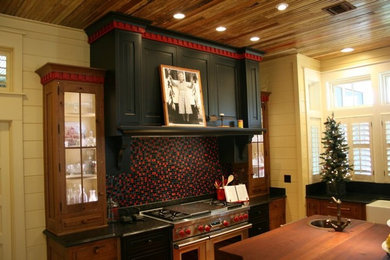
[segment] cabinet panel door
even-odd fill
[[[280,199],[272,200],[269,205],[269,222],[270,230],[277,228],[286,223],[285,216],[285,200],[286,199],[282,198]]]
[[[201,82],[203,97],[204,108],[205,112],[206,118],[209,116],[208,105],[209,101],[208,100],[209,77],[210,63],[210,55],[202,53],[198,51],[195,51],[184,48],[181,48],[178,57],[178,66],[186,68],[194,69],[200,71]]]
[[[321,209],[320,201],[319,200],[307,198],[306,201],[306,211],[307,216],[318,215],[322,214]]]
[[[89,243],[79,246],[74,247],[69,250],[70,251],[71,259],[81,260],[85,259],[104,260],[110,260],[110,259],[114,260],[118,259],[118,251],[117,238],[107,239]]]
[[[117,125],[131,125],[138,124],[140,117],[140,104],[139,100],[140,92],[139,84],[140,86],[141,60],[140,62],[141,54],[141,38],[138,34],[134,34],[126,32],[118,32],[118,40],[117,45],[119,45],[117,49],[117,65],[116,63],[117,72],[115,78],[116,83],[115,96],[117,100],[116,106],[120,106],[116,111],[118,120]]]
[[[142,119],[143,125],[160,125],[164,123],[163,113],[161,89],[159,66],[162,64],[167,65],[175,65],[176,61],[176,47],[164,45],[160,43],[147,40],[144,40],[143,45],[143,62],[142,73],[143,77],[142,88],[142,98],[137,102],[141,102],[142,110]]]
[[[251,128],[257,128],[261,127],[261,102],[260,98],[259,75],[259,66],[258,62],[246,61],[246,76],[247,90],[247,94],[246,101],[247,99],[248,127]]]
[[[238,64],[235,60],[231,60],[226,58],[218,57],[214,57],[215,65],[214,63],[215,84],[213,88],[214,89],[210,89],[209,106],[209,111],[210,115],[218,115],[222,112],[227,120],[224,121],[226,125],[230,121],[236,121],[237,117],[237,96],[238,74]]]

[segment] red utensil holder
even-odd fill
[[[225,194],[224,189],[225,188],[221,187],[217,189],[217,199],[222,201],[223,200],[227,199],[225,198]]]

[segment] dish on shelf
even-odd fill
[[[390,256],[390,250],[387,246],[386,242],[385,240],[382,244],[382,247],[384,251],[386,251],[388,256]]]
[[[388,221],[387,219],[387,224],[390,228],[390,219]]]

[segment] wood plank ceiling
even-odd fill
[[[355,48],[355,52],[359,52],[383,47],[390,46],[390,0],[348,0],[357,8],[337,15],[332,15],[322,9],[344,0],[284,0],[290,6],[284,11],[278,11],[275,6],[283,0],[49,0],[1,0],[0,7],[0,13],[71,27],[83,29],[109,11],[119,12],[151,21],[154,26],[168,29],[237,47],[243,47],[248,46],[265,52],[265,59],[293,53],[299,53],[316,59],[323,60],[342,55],[339,51],[345,47]],[[177,12],[185,13],[186,19],[176,20],[171,16]],[[224,32],[215,32],[216,26],[224,26],[228,29]],[[248,39],[253,36],[261,37],[259,41],[253,43]]]

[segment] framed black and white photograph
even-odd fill
[[[170,126],[188,126],[192,127],[197,126],[204,127],[206,124],[200,75],[200,71],[196,70],[172,66],[166,65],[160,65],[161,81],[165,125]]]

